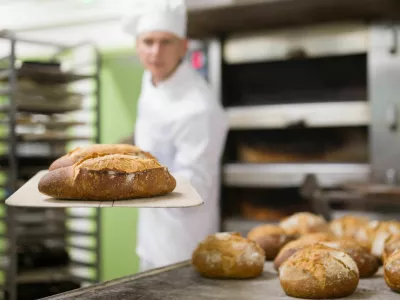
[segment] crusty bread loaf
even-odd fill
[[[290,242],[285,245],[279,252],[274,261],[274,266],[275,270],[279,271],[280,266],[289,258],[299,250],[307,246],[315,244],[322,241],[330,241],[335,240],[334,236],[328,233],[316,233],[312,234],[305,235],[298,239]]]
[[[390,255],[388,257],[386,261],[385,260],[384,271],[384,276],[386,284],[394,291],[400,293],[400,249],[398,249]]]
[[[371,253],[380,259],[382,259],[383,252],[384,250],[385,242],[391,235],[396,234],[400,234],[400,222],[396,221],[382,221],[380,222],[375,222],[370,226],[374,226],[374,230],[370,231],[372,243],[371,248]]]
[[[334,220],[329,223],[331,230],[337,237],[344,238],[356,238],[358,232],[361,228],[366,226],[369,222],[368,218],[348,215],[347,215],[340,218]]]
[[[200,243],[193,253],[192,258],[192,264],[197,271],[203,276],[213,278],[238,278],[236,279],[253,278],[259,276],[263,270],[265,259],[264,251],[257,243],[243,237],[238,233],[216,233],[218,234],[208,236],[204,241]]]
[[[349,255],[342,251],[321,245],[313,245],[301,249],[288,259],[280,268],[279,277],[282,288],[288,296],[300,298],[316,299],[337,298],[349,296],[356,290],[359,280],[359,275],[357,265]]]
[[[276,256],[281,248],[287,243],[293,239],[293,237],[286,234],[286,232],[280,227],[276,225],[271,225],[268,224],[264,225],[258,226],[254,228],[248,233],[247,238],[254,241],[259,244],[265,253],[266,260],[273,260]]]
[[[398,249],[400,250],[400,234],[393,234],[395,235],[391,235],[385,242],[382,258],[384,264],[388,257],[389,256]]]
[[[151,158],[155,159],[150,153],[142,151],[139,147],[133,145],[121,144],[95,144],[84,148],[76,148],[65,155],[56,160],[50,165],[49,169],[50,171],[54,170],[58,168],[70,166],[76,163],[81,160],[87,156],[90,156],[96,153],[100,155],[111,154],[121,154],[138,156],[141,158]]]
[[[380,265],[378,260],[375,256],[368,252],[368,250],[361,246],[357,242],[347,239],[338,239],[340,240],[319,242],[319,244],[322,244],[331,248],[334,248],[345,252],[353,258],[357,265],[359,272],[361,278],[367,278],[373,276],[378,270]]]
[[[59,168],[49,172],[41,178],[38,187],[40,192],[51,197],[62,199],[108,200],[118,200],[157,196],[166,194],[175,190],[176,182],[173,176],[169,173],[167,169],[154,159],[142,158],[134,156],[119,154],[112,154],[110,155],[96,155],[88,156],[71,166],[67,167]]]
[[[319,232],[330,232],[330,228],[329,228],[328,224],[323,217],[307,212],[299,212],[301,213],[296,213],[282,220],[279,225],[285,230],[287,234],[300,236],[305,234]]]

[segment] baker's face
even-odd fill
[[[187,49],[187,41],[167,32],[151,32],[147,33],[143,33],[138,37],[136,49],[140,59],[145,68],[150,71],[154,79],[159,80],[157,81],[163,80],[169,76],[175,69],[180,61],[186,53]]]

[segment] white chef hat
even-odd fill
[[[123,30],[128,33],[136,37],[142,33],[154,31],[163,31],[172,33],[181,38],[186,38],[187,22],[187,16],[185,0],[131,0],[128,15],[123,20]]]

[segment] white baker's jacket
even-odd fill
[[[143,77],[142,88],[138,106],[138,113],[135,131],[135,144],[145,151],[150,152],[175,175],[181,175],[190,180],[204,201],[202,206],[190,208],[143,208],[139,211],[137,252],[140,258],[155,267],[159,267],[185,260],[190,259],[192,252],[199,242],[207,236],[219,231],[219,212],[220,160],[224,146],[228,127],[225,113],[221,105],[205,81],[187,62],[183,62],[169,78],[155,87],[151,81],[151,75],[146,71]]]

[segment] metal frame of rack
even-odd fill
[[[4,245],[0,253],[7,265],[0,268],[4,273],[3,283],[0,287],[4,292],[4,297],[13,300],[19,299],[18,294],[18,285],[21,281],[38,280],[38,276],[44,280],[73,280],[80,284],[89,284],[99,282],[101,273],[100,263],[101,259],[100,244],[101,216],[99,207],[93,211],[78,211],[59,209],[34,209],[36,210],[6,207],[3,201],[3,215],[1,219],[6,229],[1,235]],[[19,78],[23,72],[18,66],[17,47],[21,44],[26,44],[45,47],[50,50],[52,54],[45,62],[62,61],[63,56],[68,55],[85,47],[91,51],[92,57],[89,62],[81,62],[77,65],[72,64],[69,73],[62,72],[55,74],[51,74],[50,79],[59,76],[63,78],[62,82],[68,87],[73,80],[74,83],[89,79],[95,90],[86,95],[94,105],[88,109],[93,121],[88,122],[89,128],[93,131],[91,136],[87,138],[76,137],[77,141],[87,139],[95,143],[100,143],[100,92],[101,84],[100,80],[101,60],[98,50],[94,45],[88,42],[75,45],[66,45],[18,38],[13,32],[3,30],[0,34],[0,39],[9,43],[10,49],[9,55],[0,59],[5,68],[0,69],[0,80],[8,79],[8,83],[3,83],[4,88],[0,90],[0,96],[8,96],[8,106],[2,114],[7,117],[7,121],[1,123],[8,124],[8,136],[4,138],[2,143],[8,143],[8,153],[0,159],[0,171],[3,163],[6,174],[8,192],[11,193],[19,187],[22,174],[22,165],[30,177],[28,165],[36,165],[45,170],[54,159],[59,157],[60,153],[49,154],[45,153],[39,156],[29,155],[25,157],[21,156],[18,147],[25,142],[37,142],[48,145],[48,149],[54,149],[51,145],[63,143],[61,147],[74,140],[74,136],[58,139],[51,136],[41,139],[40,135],[27,140],[21,139],[21,135],[17,132],[18,124],[19,105],[16,98],[16,92],[18,88]],[[26,272],[19,272],[18,261],[18,246],[21,240],[28,241],[35,238],[39,241],[50,241],[61,243],[69,256],[68,264],[59,268],[54,266],[49,269],[33,270]],[[62,128],[67,131],[73,126],[74,122],[66,122]],[[93,70],[89,73],[78,74],[78,71],[88,67]],[[34,120],[27,125],[37,126],[38,122]],[[25,74],[27,78],[32,79],[35,71],[31,74]],[[24,111],[30,117],[38,115]],[[65,114],[58,112],[58,116],[66,116],[69,112]],[[49,116],[54,114],[42,113],[41,115]],[[81,224],[90,222],[84,226],[70,224]],[[83,111],[75,108],[74,112]],[[39,230],[34,231],[36,225]],[[73,253],[81,254],[72,256]]]

